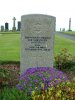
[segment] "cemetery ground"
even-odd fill
[[[0,33],[0,61],[20,61],[20,33],[18,32],[14,33],[16,32],[4,32]],[[54,43],[55,47],[54,51],[55,55],[60,52],[63,48],[67,48],[69,53],[71,53],[73,56],[75,53],[75,41],[69,40],[71,39],[66,39],[62,37],[56,35],[55,38],[55,42]]]
[[[15,32],[8,33],[4,32],[5,33],[0,33],[0,91],[1,95],[0,96],[1,100],[8,100],[9,97],[9,100],[24,100],[24,98],[27,100],[44,100],[42,99],[33,99],[35,98],[31,99],[29,97],[31,96],[26,96],[28,95],[22,93],[22,91],[19,92],[15,87],[18,83],[18,79],[20,74],[19,70],[20,72],[20,34],[18,31],[17,33]],[[72,97],[72,98],[68,99],[70,100],[74,100],[75,99],[75,96],[74,99],[73,98],[73,95],[75,95],[75,81],[71,79],[75,76],[75,41],[69,40],[71,39],[66,39],[62,37],[55,35],[55,44],[54,42],[55,46],[54,50],[55,58],[55,67],[57,68],[66,74],[69,79],[72,83],[70,83],[68,82],[66,87],[64,87],[64,90],[62,90],[61,86],[57,87],[56,86],[57,91],[59,91],[59,93],[57,95],[58,98],[59,96],[59,99],[51,99],[54,100],[67,100],[65,99],[60,99],[61,93],[61,91],[66,91],[69,92],[69,96],[66,98]],[[41,94],[46,95],[47,95],[47,91],[46,93],[43,89]],[[73,87],[71,88],[72,87],[67,88],[68,84],[70,84],[68,85]],[[33,93],[32,97],[35,97],[36,95],[34,96],[35,93]],[[54,90],[50,90],[52,91],[55,91],[54,88],[51,88]],[[51,96],[52,95],[53,95],[54,92],[52,92]],[[65,93],[65,95],[68,95],[68,93]],[[44,87],[44,85],[41,86]],[[39,97],[42,98],[42,97],[43,96]],[[58,88],[60,87],[61,89]],[[4,97],[5,99],[2,98]],[[71,90],[71,94],[70,92]],[[28,99],[26,99],[27,97]],[[16,95],[18,96],[15,96]]]
[[[68,34],[74,36],[75,36],[75,31],[71,32],[73,31],[67,31],[65,32],[64,33],[64,34]]]

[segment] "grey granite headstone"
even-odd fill
[[[4,32],[4,26],[2,24],[1,28],[1,32]]]
[[[22,22],[18,21],[17,26],[18,27],[17,31],[20,31],[21,27],[21,23]]]
[[[8,31],[9,29],[9,25],[6,21],[5,26],[5,31]]]
[[[54,40],[55,26],[56,18],[52,16],[45,15],[39,14],[31,14],[29,15],[23,15],[21,18],[21,68],[20,66],[21,70],[21,73],[28,68],[37,67],[53,67],[54,57]]]

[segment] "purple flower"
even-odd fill
[[[58,78],[57,74],[56,76],[55,74],[55,78]]]
[[[26,86],[26,82],[24,82],[24,86]]]
[[[36,78],[35,83],[38,83],[38,80]]]
[[[43,81],[45,82],[46,80],[47,79],[43,77]]]
[[[37,86],[38,89],[36,89],[36,90],[40,89],[41,89],[41,83],[44,83],[45,87],[46,90],[48,87],[49,86],[54,86],[62,82],[67,80],[67,79],[66,75],[62,72],[56,69],[57,68],[45,67],[34,67],[36,68],[31,68],[27,69],[24,73],[22,73],[19,79],[19,85],[18,83],[17,88],[21,90],[25,90],[30,92],[34,90]]]
[[[16,87],[20,90],[24,90],[24,87],[22,85],[18,84]]]
[[[32,85],[33,84],[29,84],[30,88]]]
[[[40,73],[37,75],[42,78],[44,76]]]

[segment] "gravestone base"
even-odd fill
[[[8,32],[10,30],[6,29],[5,28],[5,32]]]
[[[12,30],[13,32],[16,31],[16,27],[13,27]]]

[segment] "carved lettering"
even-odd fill
[[[50,51],[50,47],[49,49],[46,45],[49,39],[50,41],[51,37],[31,37],[25,36],[25,39],[28,43],[29,41],[30,46],[29,44],[28,47],[25,47],[25,50],[29,50],[32,51],[33,50],[34,51],[39,50],[46,51]]]

